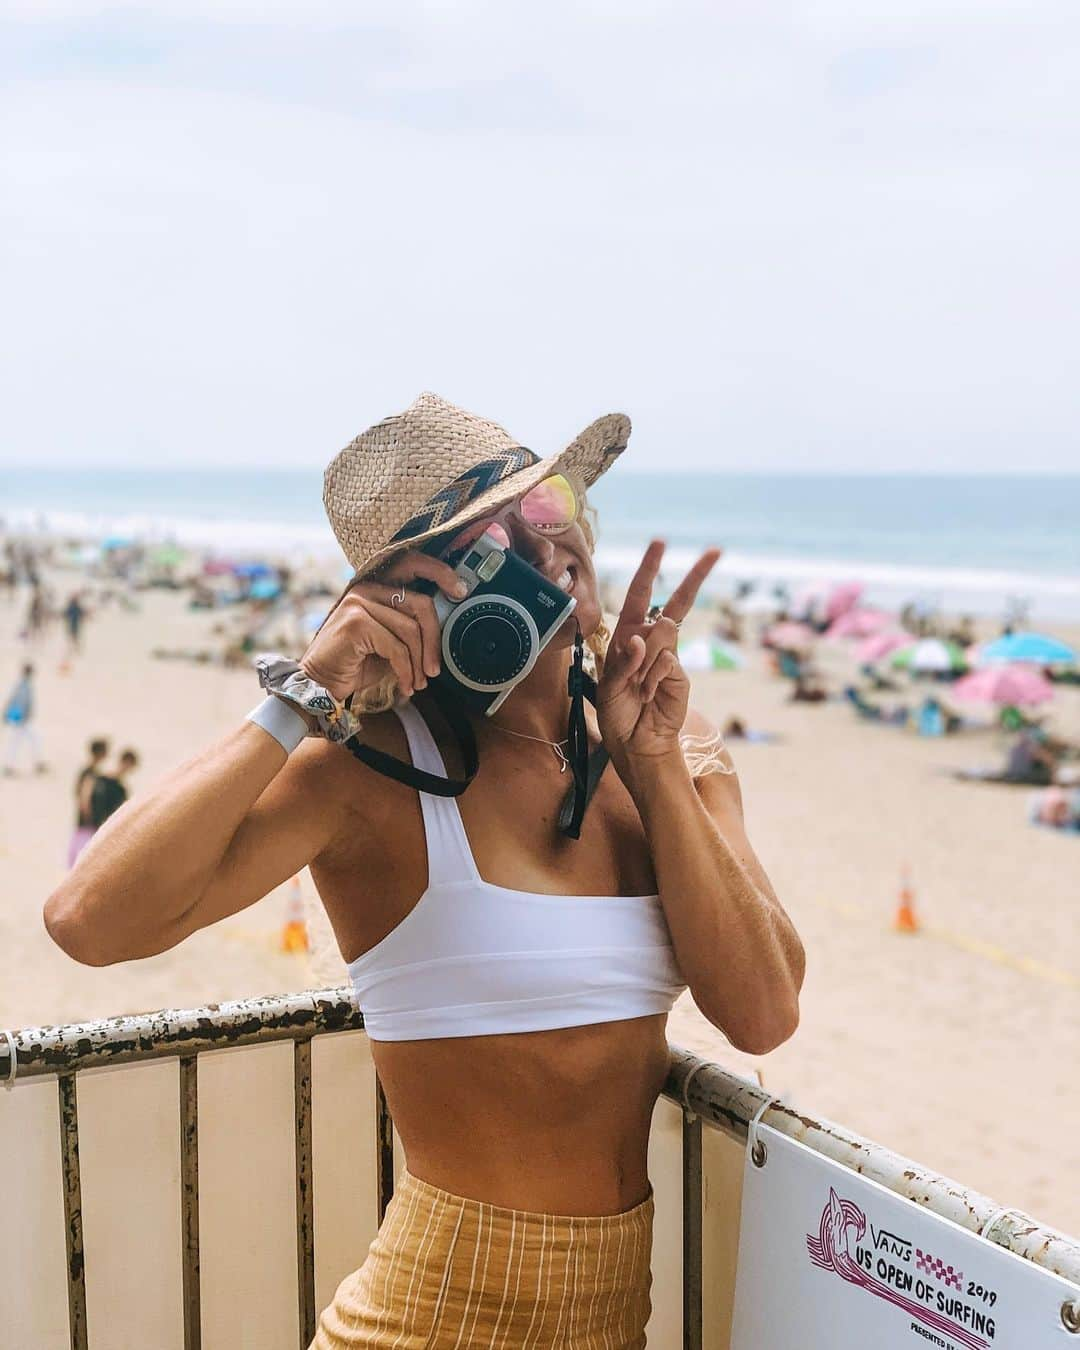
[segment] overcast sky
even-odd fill
[[[0,323],[0,464],[322,466],[343,443],[426,388],[502,422],[528,446],[547,454],[607,409],[629,411],[636,430],[624,465],[764,470],[1080,470],[1080,10],[1073,0],[906,0],[888,13],[870,0],[545,1],[540,3],[145,0],[135,6],[7,0],[0,23]]]

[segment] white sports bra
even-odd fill
[[[590,1024],[667,1012],[686,986],[678,969],[659,896],[563,896],[512,890],[483,881],[478,873],[456,800],[419,792],[428,854],[428,886],[416,905],[388,935],[347,967],[371,1039],[390,1041],[514,1033]],[[405,730],[414,766],[445,776],[444,764],[427,724],[418,710],[406,702],[394,708]]]

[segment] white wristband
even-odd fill
[[[286,701],[271,694],[247,714],[245,718],[259,726],[275,739],[289,755],[309,733],[309,727],[305,718],[289,706]]]

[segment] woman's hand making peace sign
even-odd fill
[[[647,618],[653,589],[665,548],[664,541],[652,540],[628,588],[622,610],[611,639],[597,691],[596,711],[604,744],[618,769],[620,759],[657,758],[679,748],[678,740],[687,712],[690,683],[677,658],[678,625],[692,607],[702,584],[722,554],[716,547],[705,551],[665,603],[661,615],[651,624]]]

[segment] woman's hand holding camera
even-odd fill
[[[618,622],[612,635],[597,692],[597,715],[603,741],[617,769],[629,759],[654,759],[679,749],[679,737],[687,712],[690,682],[677,657],[678,626],[692,607],[703,582],[722,554],[716,547],[703,553],[664,605],[661,614],[651,623],[648,616],[653,585],[657,577],[665,547],[663,541],[653,540],[628,588]]]
[[[407,588],[407,583],[419,579],[431,580],[451,599],[460,600],[466,591],[449,564],[412,549],[395,558],[378,576],[354,582],[336,605],[309,646],[300,663],[305,673],[340,700],[374,687],[392,671],[404,696],[409,697],[440,671],[441,632],[431,596]]]

